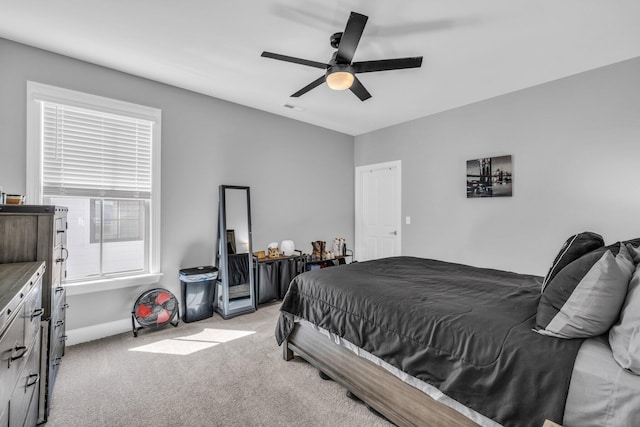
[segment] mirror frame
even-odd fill
[[[219,272],[215,292],[215,301],[214,305],[217,312],[225,319],[256,311],[255,296],[255,283],[253,263],[251,215],[250,198],[250,187],[246,186],[226,185],[219,185],[219,192],[218,227],[216,247],[217,247],[216,266]],[[229,300],[229,284],[228,237],[226,209],[226,190],[242,190],[246,191],[246,201],[248,236],[248,251],[246,254],[248,258],[247,263],[249,267],[249,294],[247,298],[241,298],[237,300]]]

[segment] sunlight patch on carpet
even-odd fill
[[[153,343],[129,349],[129,351],[133,351],[179,355],[188,355],[224,343],[250,335],[254,334],[256,331],[229,330],[221,329],[211,329],[207,328],[200,332],[192,335],[170,339],[166,339]]]
[[[230,341],[250,335],[255,333],[255,331],[230,330],[222,329],[215,329],[205,328],[202,332],[181,338],[176,338],[182,340],[201,341],[222,343]]]

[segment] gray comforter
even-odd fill
[[[541,426],[545,418],[561,423],[574,361],[582,340],[566,340],[543,336],[533,332],[541,285],[540,277],[411,257],[395,257],[308,272],[295,277],[283,302],[275,337],[280,345],[293,329],[293,317],[297,316],[338,335],[407,373],[437,387],[448,396],[505,426]]]

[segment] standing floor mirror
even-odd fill
[[[225,319],[255,311],[255,293],[252,251],[251,214],[250,205],[250,187],[229,185],[219,185],[219,201],[216,266],[219,270],[218,279],[216,283],[216,311]]]

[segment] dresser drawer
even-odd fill
[[[55,262],[51,263],[52,268],[51,277],[51,283],[52,291],[57,288],[61,286],[61,279],[63,264],[62,262]],[[56,259],[58,259],[57,256]]]
[[[64,346],[66,339],[66,327],[64,319],[60,319],[51,325],[52,331],[50,337],[51,358],[64,356]]]
[[[26,297],[25,301],[24,320],[25,328],[24,343],[31,343],[40,329],[41,320],[44,310],[42,307],[42,293],[40,283],[42,278],[38,278],[36,282],[31,284],[31,290]]]
[[[8,401],[21,369],[25,363],[24,358],[27,354],[28,349],[24,341],[24,307],[22,304],[1,337],[0,335],[0,401],[3,405]]]
[[[54,246],[62,245],[66,243],[66,234],[67,226],[65,217],[59,217],[55,219],[54,229],[55,235],[55,241]]]
[[[54,309],[52,313],[50,324],[50,341],[49,345],[50,349],[50,358],[53,360],[61,358],[64,354],[66,335],[66,288],[63,287],[57,294],[56,292]],[[58,359],[57,363],[61,362]]]
[[[52,337],[60,334],[60,332],[65,330],[65,324],[66,319],[63,317],[55,316],[58,317],[54,320],[52,317],[50,327],[52,331],[50,335],[52,336]]]
[[[64,312],[66,304],[66,287],[60,284],[54,289],[52,308],[52,318],[59,316],[63,318],[65,317],[65,312]]]
[[[68,306],[66,302],[66,288],[63,288],[63,290],[57,294],[57,296],[51,318],[51,326],[50,345],[52,357],[60,357],[64,356],[66,338],[66,310]]]
[[[50,394],[53,391],[57,377],[58,371],[62,362],[62,356],[56,356],[50,355],[48,375],[47,384],[48,389]]]
[[[52,294],[51,299],[52,299],[50,316],[52,319],[56,318],[60,318],[64,319],[65,313],[63,307],[66,302],[66,289],[59,281],[52,290]]]
[[[51,285],[53,289],[59,286],[61,282],[65,281],[66,260],[68,253],[67,249],[64,246],[60,245],[53,249],[53,256],[51,280]]]
[[[23,288],[18,291],[0,313],[0,336],[8,325],[11,319],[16,316],[16,311],[23,302],[27,294],[27,289]]]
[[[34,341],[30,343],[30,347],[26,358],[26,362],[18,377],[17,381],[11,397],[9,412],[9,426],[26,426],[35,425],[35,423],[26,423],[27,418],[35,418],[37,421],[37,399],[40,384],[40,365],[39,367],[40,356],[39,345],[40,341],[39,330],[38,335],[34,337]]]

